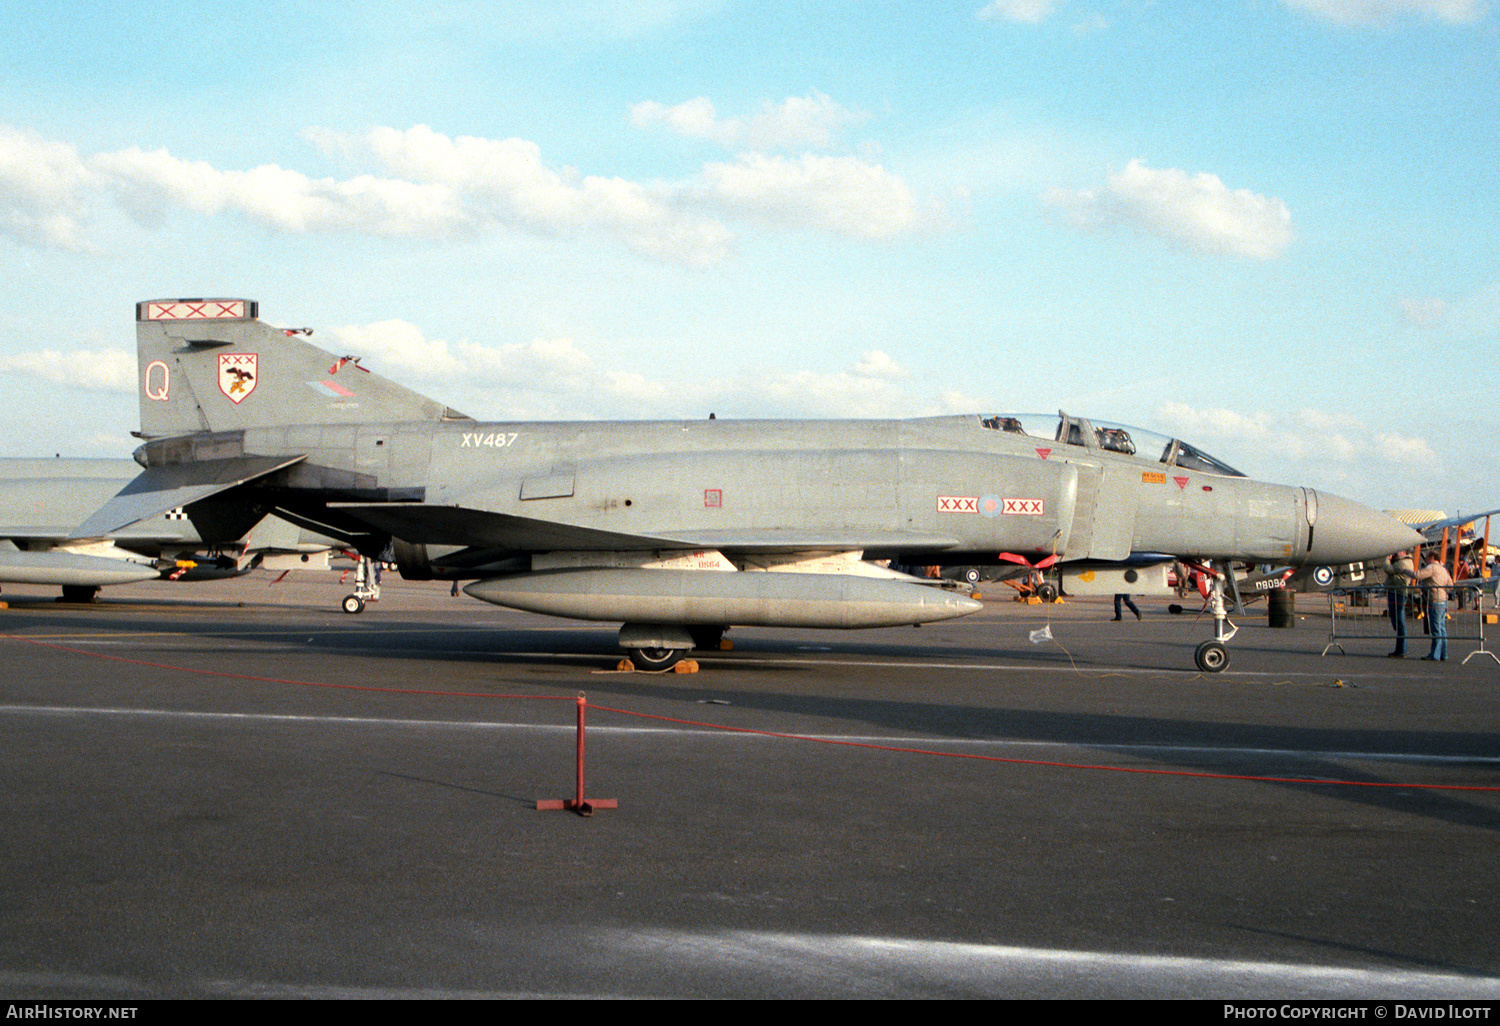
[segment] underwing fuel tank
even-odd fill
[[[154,567],[121,559],[58,551],[27,552],[7,551],[0,553],[0,580],[9,583],[55,584],[69,586],[97,586],[133,583],[157,578],[160,574]]]
[[[758,625],[821,628],[872,628],[931,622],[967,615],[983,607],[967,596],[920,584],[843,575],[778,572],[718,572],[687,570],[621,568],[581,568],[521,574],[479,581],[463,589],[470,596],[502,606],[575,619],[670,624]]]

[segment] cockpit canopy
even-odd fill
[[[980,417],[982,426],[987,429],[1020,434],[1086,448],[1118,453],[1149,459],[1154,457],[1164,465],[1226,476],[1245,477],[1243,473],[1184,441],[1139,428],[1070,416],[1060,410],[1057,414],[1000,414]]]

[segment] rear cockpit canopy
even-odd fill
[[[1084,448],[1124,454],[1149,459],[1154,456],[1163,465],[1225,476],[1244,477],[1242,473],[1187,442],[1143,429],[1070,416],[1061,411],[1056,414],[1000,414],[980,417],[980,423],[985,428],[1059,442]]]

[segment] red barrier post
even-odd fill
[[[571,799],[558,799],[538,800],[535,807],[540,811],[574,811],[585,817],[591,816],[595,809],[611,809],[619,807],[617,800],[612,798],[585,799],[584,767],[585,757],[585,721],[586,697],[580,692],[576,705],[576,742],[575,797]]]

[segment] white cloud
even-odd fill
[[[525,383],[532,388],[567,388],[582,381],[591,372],[592,360],[569,339],[546,339],[489,346],[465,340],[453,343],[427,338],[418,326],[399,319],[358,326],[347,326],[331,329],[340,350],[360,357],[362,365],[397,381],[444,382],[460,379],[471,385],[492,385]]]
[[[467,217],[482,226],[515,228],[547,234],[592,232],[614,237],[633,249],[657,259],[697,265],[716,263],[729,255],[733,239],[728,229],[715,221],[685,213],[653,189],[621,179],[582,175],[572,168],[553,169],[545,164],[536,143],[516,138],[497,140],[468,136],[450,138],[421,124],[405,131],[381,127],[362,137],[345,137],[314,129],[308,136],[328,149],[368,150],[387,171],[432,188],[443,188],[458,199]]]
[[[447,188],[363,175],[344,181],[317,179],[271,164],[244,171],[221,171],[204,162],[180,160],[164,150],[148,152],[135,147],[96,155],[90,163],[110,179],[125,208],[147,223],[158,220],[169,203],[209,216],[229,209],[246,215],[272,229],[289,233],[336,230],[351,230],[380,235],[447,234],[463,226],[468,219]]]
[[[35,134],[0,125],[0,233],[8,234],[26,245],[74,250],[88,249],[81,234],[80,218],[84,215],[88,190],[95,185],[95,178],[70,145],[44,140]]]
[[[1488,4],[1482,0],[1281,0],[1285,6],[1323,20],[1341,24],[1381,24],[1399,16],[1414,15],[1451,24],[1474,24],[1486,16]]]
[[[79,217],[95,197],[110,194],[141,223],[152,225],[183,209],[208,217],[238,213],[273,231],[291,234],[322,232],[433,238],[485,232],[522,231],[540,235],[610,239],[656,261],[707,266],[732,256],[736,239],[726,220],[744,218],[775,230],[812,230],[865,239],[884,239],[940,223],[941,210],[921,211],[902,178],[858,157],[806,154],[797,159],[749,153],[732,162],[709,163],[687,181],[642,183],[546,165],[537,144],[523,139],[451,138],[421,125],[403,131],[383,126],[353,137],[315,128],[303,133],[308,140],[344,160],[373,160],[382,173],[318,178],[274,164],[239,171],[132,146],[81,160],[71,148],[0,127],[0,231],[32,245],[85,247]],[[806,105],[792,100],[775,111],[779,137],[817,136],[824,112],[816,95]]]
[[[878,166],[850,156],[825,156],[808,153],[796,159],[758,154],[742,154],[735,163],[710,163],[703,168],[700,178],[702,189],[699,199],[716,209],[753,218],[781,227],[825,231],[862,238],[889,238],[920,228],[919,207],[904,180]]]
[[[1039,23],[1051,15],[1057,6],[1056,0],[993,0],[977,12],[977,17],[983,20],[1003,20],[1035,24]]]
[[[1420,327],[1431,327],[1441,324],[1447,316],[1448,305],[1444,300],[1437,298],[1427,298],[1423,299],[1402,299],[1400,303],[1404,314],[1408,321]]]
[[[864,353],[861,359],[853,368],[854,373],[864,377],[896,379],[909,376],[909,372],[882,350],[872,350]]]
[[[1392,432],[1377,432],[1373,437],[1374,442],[1392,462],[1418,465],[1436,462],[1439,458],[1437,453],[1425,439],[1405,436]]]
[[[849,367],[830,372],[749,366],[737,372],[703,375],[686,368],[681,378],[660,369],[646,373],[602,364],[574,340],[557,338],[488,345],[465,340],[451,343],[427,337],[418,325],[399,320],[329,329],[334,351],[356,355],[368,369],[417,388],[442,393],[440,398],[481,419],[609,418],[645,419],[706,416],[708,411],[755,416],[852,416],[885,417],[949,412],[953,402],[923,399],[907,382],[910,373],[883,350],[869,350]]]
[[[726,147],[746,147],[758,150],[806,147],[826,148],[832,145],[836,133],[846,125],[862,120],[865,116],[846,108],[821,93],[815,91],[804,97],[790,97],[774,107],[767,101],[757,114],[748,118],[720,118],[708,97],[699,97],[670,107],[651,101],[634,104],[630,110],[632,124],[643,128],[659,125],[679,135],[711,141]]]
[[[1085,229],[1120,226],[1129,227],[1207,252],[1221,252],[1267,260],[1280,255],[1291,242],[1294,234],[1290,213],[1283,201],[1244,190],[1231,190],[1215,175],[1204,173],[1191,176],[1178,169],[1152,169],[1139,160],[1132,160],[1123,171],[1111,175],[1106,189],[1071,192],[1053,188],[1040,197],[1043,203],[1062,212],[1075,226]]]
[[[53,383],[96,391],[134,392],[136,377],[136,354],[122,350],[79,350],[66,353],[50,349],[0,356],[0,371],[13,371],[38,377]]]
[[[1179,402],[1166,402],[1157,408],[1158,426],[1232,464],[1259,453],[1260,469],[1273,469],[1278,479],[1294,478],[1290,483],[1309,484],[1314,478],[1348,488],[1380,491],[1388,498],[1400,494],[1404,502],[1413,485],[1443,476],[1444,464],[1437,450],[1424,438],[1395,431],[1372,431],[1350,409],[1326,410],[1309,407],[1291,410],[1245,412],[1219,407],[1201,407]]]

